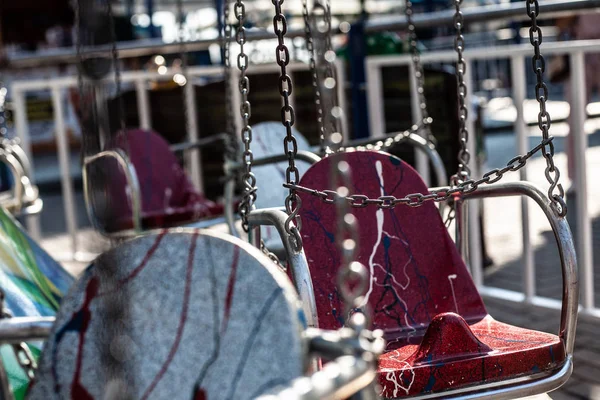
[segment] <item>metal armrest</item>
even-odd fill
[[[563,285],[562,298],[562,307],[559,336],[564,341],[568,357],[573,353],[579,296],[577,262],[572,233],[566,219],[557,217],[551,208],[551,204],[544,193],[535,186],[527,182],[507,182],[481,186],[475,191],[471,193],[465,193],[460,196],[465,200],[489,197],[497,197],[523,195],[532,199],[540,206],[547,218],[554,233],[561,261]]]
[[[131,189],[132,213],[134,231],[141,232],[141,204],[140,187],[137,175],[134,166],[129,160],[128,156],[120,149],[106,150],[92,156],[85,157],[83,161],[82,175],[83,181],[84,197],[89,218],[95,228],[105,236],[109,236],[104,229],[96,220],[93,208],[93,201],[90,196],[90,185],[87,174],[87,167],[92,163],[102,158],[112,158],[116,160],[125,173],[127,184]]]
[[[266,208],[268,209],[255,210],[251,211],[248,217],[249,227],[254,228],[266,225],[275,226],[282,240],[287,256],[287,260],[292,270],[293,281],[297,291],[303,303],[303,308],[306,315],[308,326],[317,327],[317,317],[316,304],[311,276],[307,261],[303,250],[296,251],[291,238],[287,233],[285,229],[285,222],[288,218],[287,214],[280,209],[276,208]]]
[[[5,318],[0,320],[0,343],[17,343],[31,341],[42,341],[47,339],[55,320],[55,317],[14,317],[10,318]]]
[[[228,135],[223,133],[215,135],[209,137],[200,139],[194,142],[187,142],[175,144],[170,146],[171,151],[176,152],[174,153],[183,152],[199,148],[205,147],[220,141],[224,142],[228,140]]]

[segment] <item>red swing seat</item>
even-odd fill
[[[558,336],[516,327],[496,321],[488,314],[468,271],[433,202],[427,202],[420,207],[398,206],[393,209],[378,209],[373,206],[351,209],[358,222],[360,249],[358,259],[371,272],[367,303],[373,313],[373,327],[384,330],[388,345],[385,353],[380,357],[378,374],[383,397],[393,398],[474,386],[556,370],[562,366],[566,358],[565,344]],[[302,193],[302,237],[315,291],[319,328],[334,329],[343,325],[342,306],[336,287],[336,276],[340,260],[334,239],[336,215],[334,207],[311,195]],[[385,195],[399,197],[412,193],[427,193],[427,187],[414,169],[396,157],[381,152],[365,151],[335,154],[312,166],[302,177],[300,185],[319,190],[330,189],[329,177],[332,163],[346,160],[351,168],[353,185],[349,192],[376,198]]]
[[[137,129],[126,131],[125,135],[118,137],[112,147],[125,150],[139,180],[141,207],[141,228],[145,230],[178,226],[205,218],[222,215],[224,210],[223,205],[213,202],[196,190],[164,138],[154,131]],[[115,160],[109,159],[106,165],[109,172],[106,188],[110,204],[105,226],[106,233],[114,233],[133,229],[134,225],[131,199],[126,189],[127,183],[125,175]]]

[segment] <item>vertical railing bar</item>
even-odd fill
[[[73,258],[76,258],[78,248],[77,237],[76,205],[74,200],[73,187],[71,176],[69,157],[69,149],[64,119],[64,113],[61,92],[61,88],[57,85],[51,88],[52,101],[54,114],[56,137],[58,148],[58,155],[61,178],[63,201],[67,230],[71,238],[71,243]]]
[[[29,134],[29,129],[27,117],[27,110],[25,94],[22,90],[17,88],[13,85],[11,93],[14,101],[14,116],[16,136],[20,139],[20,144],[26,155],[30,163],[32,176],[29,177],[33,184],[35,182],[35,174],[34,161],[32,156],[31,141]],[[26,224],[29,235],[36,241],[41,241],[41,227],[39,215],[34,215],[26,218]]]
[[[187,82],[184,87],[184,94],[186,105],[185,105],[187,112],[188,141],[193,143],[199,139],[199,133],[197,116],[196,99],[192,77],[188,75],[186,78]],[[202,173],[201,157],[199,149],[195,148],[187,152],[186,163],[191,175],[191,179],[201,193],[204,193],[204,185]]]
[[[367,100],[369,117],[370,136],[375,138],[384,136],[386,127],[385,120],[382,79],[382,73],[381,66],[374,62],[366,58],[365,63]]]
[[[418,87],[415,68],[413,63],[408,63],[409,75],[409,82],[410,92],[411,108],[412,124],[419,124],[423,118],[423,114],[420,105],[420,100],[418,92]],[[428,158],[424,152],[416,148],[414,149],[416,164],[416,168],[422,178],[428,187],[430,186],[430,178]],[[424,133],[422,129],[419,133],[422,137]]]
[[[528,143],[527,127],[524,118],[523,108],[526,95],[525,60],[522,55],[513,55],[510,60],[512,87],[512,96],[517,113],[517,117],[514,126],[516,132],[517,154],[525,154],[529,150]],[[524,267],[523,288],[526,303],[531,304],[536,293],[534,255],[531,247],[530,232],[530,225],[528,201],[526,197],[522,196],[521,201],[522,244],[523,248],[522,258]],[[520,169],[520,180],[527,181],[527,167]]]
[[[482,260],[481,241],[482,233],[480,229],[479,221],[480,199],[470,201],[467,209],[468,215],[468,222],[469,258],[471,270],[475,284],[479,287],[483,285],[483,269]],[[471,170],[472,177],[478,177],[479,173],[477,163],[477,151],[475,125],[473,115],[467,119],[467,128],[470,134],[468,145],[468,149],[471,155],[469,166]],[[466,68],[464,78],[467,88],[473,88],[473,84],[471,70],[473,64],[470,58],[465,57]],[[471,115],[472,106],[472,90],[468,92],[465,101]]]
[[[137,109],[140,123],[140,127],[144,130],[150,130],[152,124],[151,120],[150,105],[149,97],[146,79],[143,76],[135,81],[137,102]]]
[[[592,246],[591,221],[587,204],[587,181],[586,160],[587,138],[585,130],[587,96],[585,69],[585,59],[583,51],[576,51],[571,54],[570,63],[572,79],[571,84],[571,126],[573,130],[568,133],[573,136],[574,142],[573,156],[575,155],[574,166],[575,186],[577,190],[575,215],[577,223],[577,249],[578,263],[581,267],[581,280],[583,288],[583,305],[585,309],[592,309],[595,303],[594,297],[593,261]]]
[[[337,84],[337,90],[338,104],[342,111],[341,121],[343,141],[343,144],[347,144],[350,140],[349,136],[348,123],[348,113],[349,111],[346,96],[345,90],[346,86],[346,80],[345,65],[344,61],[338,59],[336,62]]]

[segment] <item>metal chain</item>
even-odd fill
[[[226,130],[228,134],[228,139],[225,143],[225,162],[231,164],[235,163],[238,159],[239,151],[238,141],[236,137],[234,120],[234,116],[231,79],[232,75],[230,59],[230,52],[232,33],[231,25],[229,24],[230,6],[229,0],[225,0],[223,14],[223,46],[225,98],[226,112]],[[231,180],[236,175],[226,167],[226,173]]]
[[[336,187],[335,200],[337,216],[336,245],[341,256],[341,265],[337,275],[337,285],[338,291],[344,303],[344,312],[345,320],[351,323],[350,315],[364,303],[364,295],[368,286],[369,276],[365,266],[356,261],[358,249],[358,231],[356,218],[350,211],[348,202],[342,200],[348,196],[352,182],[350,167],[345,160],[338,163],[333,163],[331,174],[331,186]],[[368,314],[368,309],[363,306],[362,314]],[[337,186],[340,180],[342,185]]]
[[[33,355],[28,345],[24,341],[19,343],[11,344],[14,353],[18,363],[31,382],[35,377],[35,372],[37,368],[37,364]],[[9,318],[13,317],[9,310],[4,307],[5,294],[2,288],[0,288],[0,319]]]
[[[107,16],[108,18],[111,42],[111,54],[113,63],[116,94],[119,110],[119,120],[121,129],[120,133],[125,135],[126,129],[126,120],[124,100],[122,95],[121,72],[117,48],[117,38],[112,5],[112,1],[107,0]]]
[[[250,90],[250,82],[247,74],[247,70],[249,62],[249,57],[244,51],[244,46],[246,42],[246,33],[244,25],[246,16],[245,11],[245,6],[242,0],[237,0],[234,6],[234,11],[238,24],[236,35],[236,40],[240,47],[240,52],[237,58],[237,64],[240,71],[239,88],[241,95],[241,101],[240,112],[243,124],[241,131],[241,137],[244,144],[243,159],[245,170],[242,177],[243,183],[243,198],[239,206],[239,213],[242,220],[242,226],[245,232],[249,232],[248,215],[253,208],[257,197],[256,178],[252,171],[253,155],[251,150],[252,134],[252,129],[249,122],[251,115],[251,107],[248,97]]]
[[[319,84],[318,71],[317,72],[311,24],[308,7],[308,0],[302,0],[304,27],[306,48],[309,54],[309,69],[311,72],[312,84],[314,93],[320,142],[320,154],[326,154],[328,151],[325,144],[325,130],[323,118],[323,109]]]
[[[550,136],[524,155],[520,155],[513,158],[509,161],[505,167],[491,170],[484,174],[482,178],[477,180],[470,179],[459,182],[457,186],[448,186],[429,190],[426,194],[422,193],[413,193],[400,198],[393,196],[382,196],[373,199],[361,194],[357,194],[349,195],[345,197],[346,202],[353,208],[362,208],[373,205],[380,209],[390,209],[394,208],[398,205],[406,205],[414,207],[418,207],[428,201],[440,202],[446,201],[459,194],[466,194],[474,192],[481,184],[491,184],[497,182],[503,178],[504,174],[510,171],[517,171],[524,167],[529,159],[536,153],[553,142],[554,137]],[[284,187],[312,195],[319,198],[323,203],[330,204],[334,204],[339,197],[336,191],[330,190],[325,190],[321,191],[292,184],[284,184]]]
[[[548,99],[548,89],[543,79],[543,74],[545,70],[545,60],[540,51],[540,46],[542,42],[542,31],[538,23],[537,18],[539,14],[539,7],[538,0],[527,0],[526,5],[526,11],[531,20],[531,25],[529,31],[530,41],[534,49],[534,54],[532,58],[532,69],[536,76],[535,95],[540,107],[540,111],[538,115],[538,126],[542,133],[542,143],[546,142],[550,138],[549,131],[551,124],[551,119],[546,107],[546,102]],[[542,147],[542,153],[546,161],[545,176],[550,185],[548,192],[548,197],[551,203],[551,207],[558,217],[565,217],[567,213],[567,207],[564,197],[564,190],[562,186],[559,182],[560,176],[560,171],[554,163],[554,144],[550,141]]]
[[[462,12],[460,8],[462,0],[454,0],[455,7],[454,24],[456,31],[456,35],[454,43],[454,47],[457,54],[456,75],[459,107],[458,111],[459,123],[459,148],[458,159],[459,162],[457,174],[452,177],[452,182],[456,183],[469,180],[471,172],[469,166],[471,156],[467,147],[469,138],[469,134],[466,125],[468,114],[466,102],[467,89],[464,77],[466,70],[466,63],[463,56],[465,41],[463,34],[464,21]]]
[[[290,77],[287,73],[287,66],[290,61],[290,52],[286,45],[284,39],[287,32],[287,21],[282,11],[281,6],[285,0],[272,0],[275,10],[275,15],[273,18],[273,27],[278,40],[278,44],[276,48],[276,60],[281,69],[280,76],[278,81],[279,91],[283,101],[283,105],[281,109],[281,117],[282,123],[286,129],[286,136],[284,140],[284,151],[288,158],[288,167],[286,170],[286,183],[293,186],[299,182],[299,171],[295,164],[295,159],[298,149],[297,141],[293,134],[292,128],[295,122],[295,113],[289,98],[292,93],[293,87],[292,81]],[[290,191],[285,200],[285,205],[288,217],[285,223],[285,229],[288,235],[292,236],[292,241],[296,251],[302,250],[302,240],[299,232],[301,228],[301,222],[299,214],[301,206],[301,200],[295,189],[290,186]]]
[[[424,70],[420,58],[420,54],[417,45],[417,41],[416,28],[414,24],[412,2],[411,0],[406,0],[405,13],[408,25],[408,36],[411,55],[417,86],[417,92],[419,100],[419,106],[421,114],[421,124],[417,124],[425,131],[425,138],[431,143],[435,145],[438,144],[431,130],[431,125],[433,121],[428,112],[424,86]]]

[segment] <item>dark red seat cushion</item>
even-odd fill
[[[170,227],[192,222],[202,218],[223,214],[223,206],[206,198],[196,190],[171,150],[167,141],[154,131],[128,130],[125,135],[119,136],[115,139],[113,146],[124,150],[129,157],[137,175],[140,186],[140,193],[142,209],[142,229],[148,229]],[[106,194],[110,199],[110,211],[104,215],[105,229],[109,232],[116,232],[133,228],[131,198],[128,192],[124,173],[112,159],[103,163],[110,171],[106,186]]]
[[[470,385],[555,368],[565,359],[563,342],[556,336],[518,328],[495,321],[488,314],[468,271],[433,202],[429,202],[420,207],[398,206],[394,209],[380,210],[373,206],[351,209],[358,221],[359,252],[358,259],[370,271],[370,281],[367,297],[369,306],[372,311],[374,328],[383,329],[388,341],[387,353],[381,357],[379,380],[385,397],[397,397]],[[319,327],[332,330],[343,325],[342,306],[336,287],[336,277],[341,258],[335,244],[335,207],[307,194],[302,194],[302,233],[304,248],[311,271],[317,304]],[[376,198],[382,196],[402,197],[411,193],[427,193],[427,187],[414,169],[396,157],[381,152],[366,151],[334,154],[312,166],[302,178],[300,184],[313,189],[330,189],[331,163],[344,159],[351,167],[353,185],[349,192]]]

